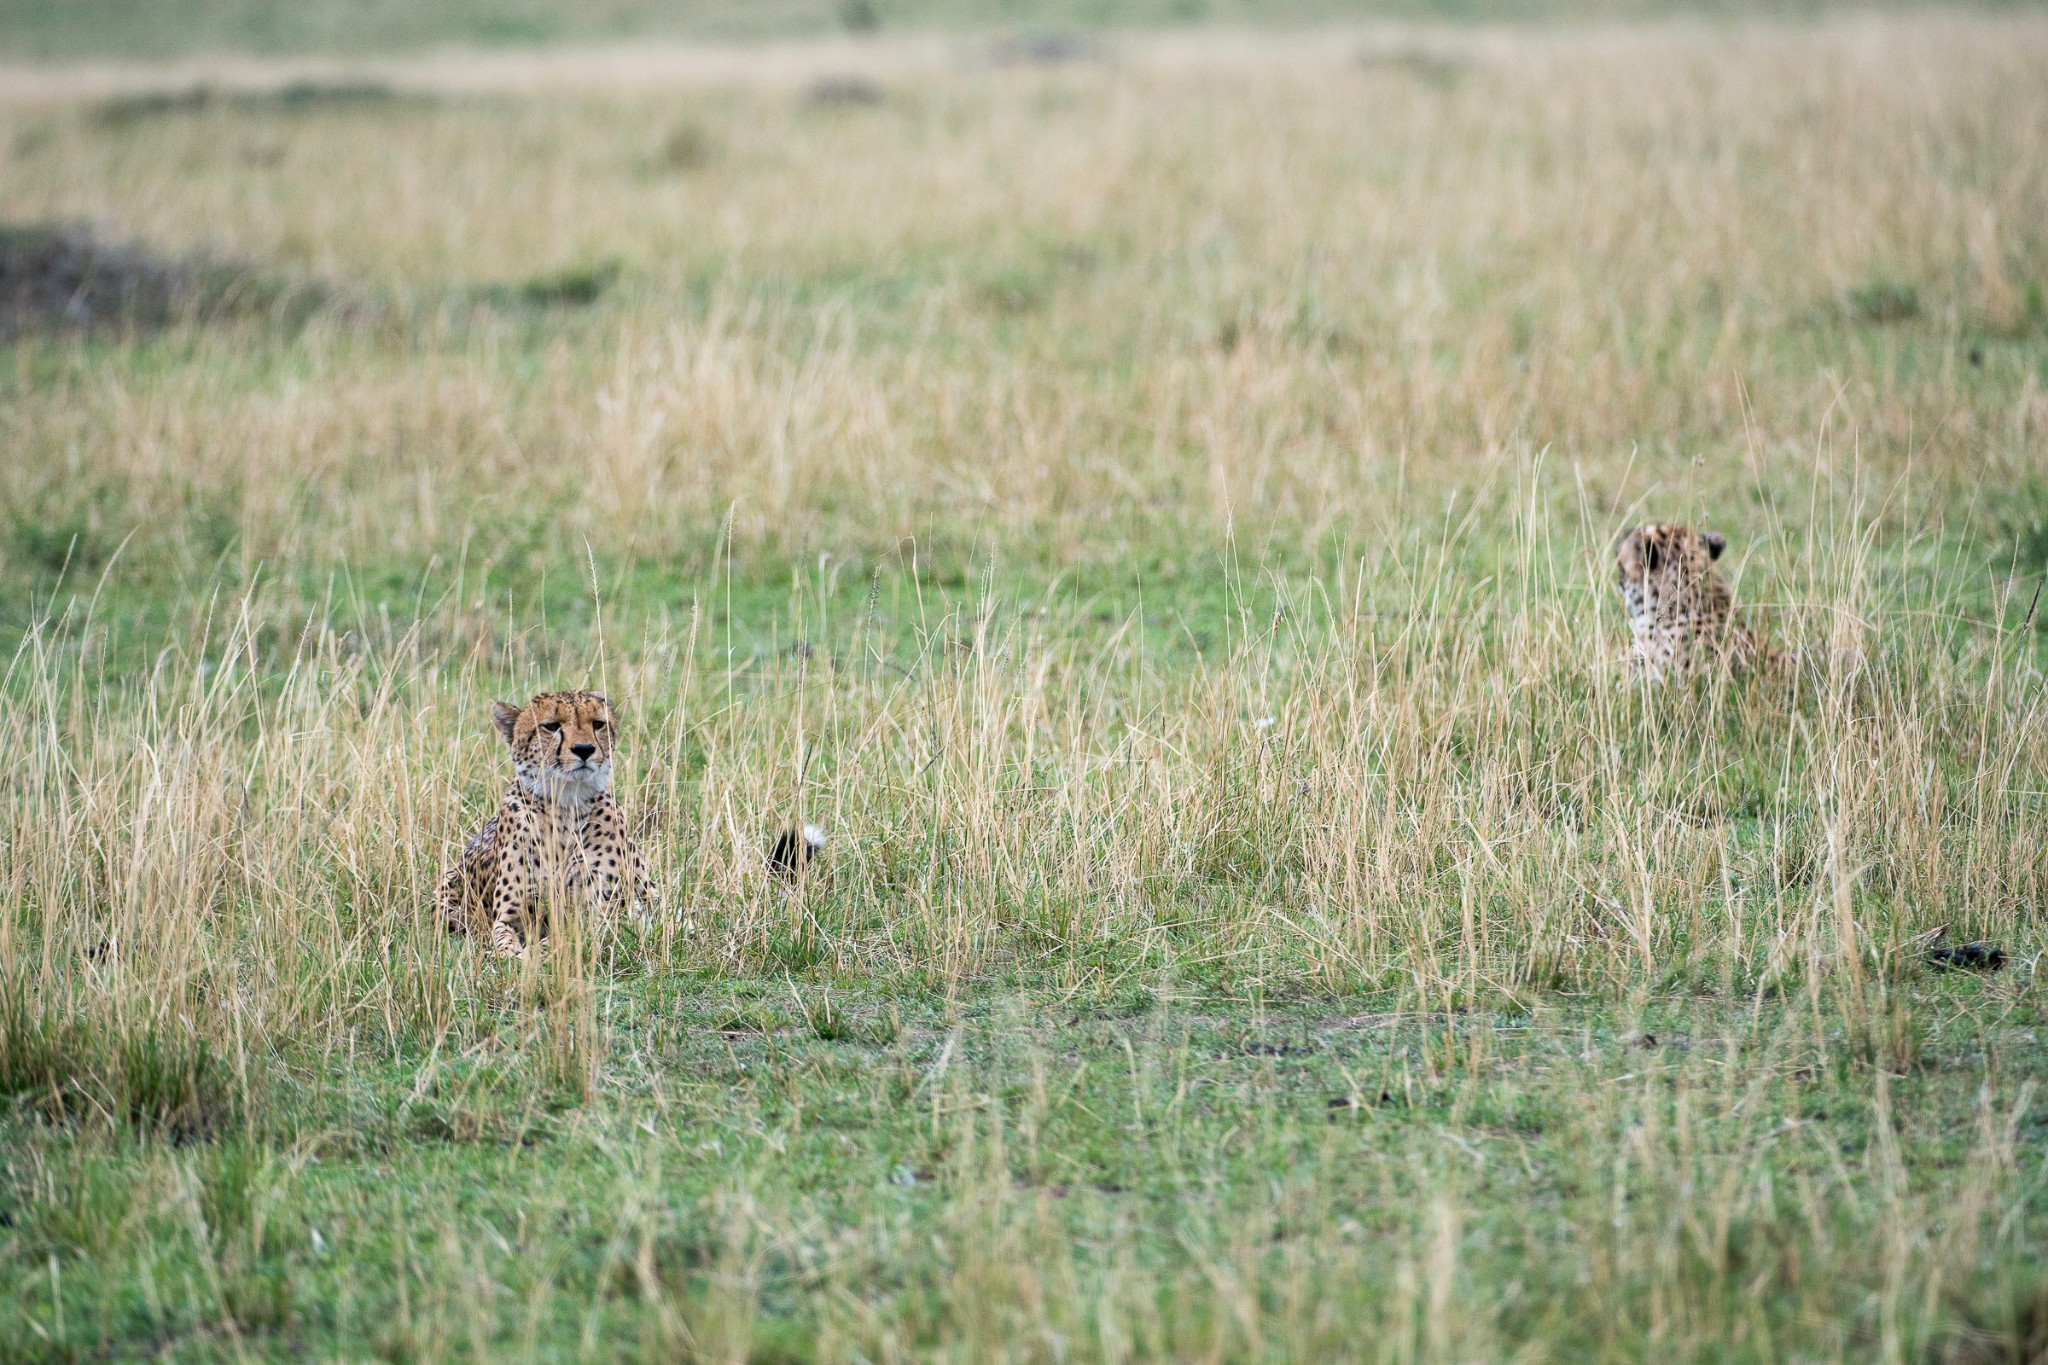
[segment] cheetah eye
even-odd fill
[[[607,722],[602,719],[598,719],[593,722],[593,731],[601,731],[606,728]]]
[[[561,727],[559,721],[552,721],[543,722],[541,728],[551,733],[560,731]]]

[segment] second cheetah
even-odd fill
[[[1619,585],[1629,616],[1633,636],[1628,666],[1653,678],[1678,677],[1720,666],[1739,671],[1778,664],[1784,657],[1735,616],[1730,589],[1713,566],[1728,545],[1724,536],[1669,523],[1635,527],[1623,536],[1615,549]]]

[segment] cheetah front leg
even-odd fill
[[[449,934],[466,935],[476,931],[493,898],[502,851],[498,835],[499,819],[495,816],[480,824],[464,845],[453,867],[436,888],[436,908]]]
[[[467,879],[464,868],[459,864],[441,880],[436,893],[436,909],[450,935],[465,935],[471,928]]]
[[[529,871],[523,859],[513,857],[502,860],[493,899],[491,946],[501,957],[523,959],[528,955],[525,931],[530,884]]]
[[[628,875],[629,883],[628,901],[631,909],[644,921],[651,923],[658,917],[660,909],[659,893],[649,873],[646,860],[637,846],[630,850]]]
[[[593,905],[612,915],[621,915],[644,926],[651,924],[658,909],[658,899],[643,856],[632,838],[621,835],[617,857],[583,850],[590,877]]]

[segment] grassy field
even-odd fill
[[[1642,20],[1682,14],[1712,20],[1749,18],[1808,19],[1831,11],[1897,8],[1896,0],[1667,0],[316,0],[297,4],[270,0],[10,0],[0,8],[0,59],[66,57],[160,58],[206,53],[367,54],[445,45],[496,47],[625,43],[656,39],[751,43],[842,34],[948,33],[969,39],[992,32],[1037,36],[1220,23],[1269,27],[1399,20],[1443,23]],[[1978,10],[2039,14],[2042,0],[1980,0]]]
[[[993,68],[914,41],[771,49],[740,65],[655,49],[616,59],[442,57],[309,83],[257,66],[209,89],[47,76],[0,90],[0,476],[0,736],[0,1357],[12,1359],[1497,1360],[2036,1362],[2048,1357],[2048,1021],[2037,973],[2048,893],[2048,625],[2048,22],[1925,15],[1761,28],[1124,37],[1097,60]],[[620,788],[666,896],[654,922],[571,924],[523,967],[444,939],[429,912],[433,880],[506,780],[489,699],[602,685],[622,713]],[[1803,662],[1779,677],[1645,688],[1613,667],[1625,634],[1609,554],[1623,525],[1661,518],[1724,531],[1739,602]],[[767,839],[798,818],[831,834],[825,871],[791,895],[763,875]],[[1941,927],[2009,955],[1999,974],[1931,969],[1915,939]],[[48,224],[129,284],[123,309],[59,271]]]

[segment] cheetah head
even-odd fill
[[[511,750],[519,783],[530,794],[543,802],[578,805],[609,788],[615,728],[608,700],[603,694],[586,690],[537,694],[522,708],[499,700],[491,706],[494,725]]]
[[[1712,604],[1718,579],[1711,565],[1727,549],[1724,535],[1671,524],[1655,524],[1633,528],[1620,539],[1616,551],[1619,586],[1632,623],[1639,633],[1666,620],[1691,618]]]

